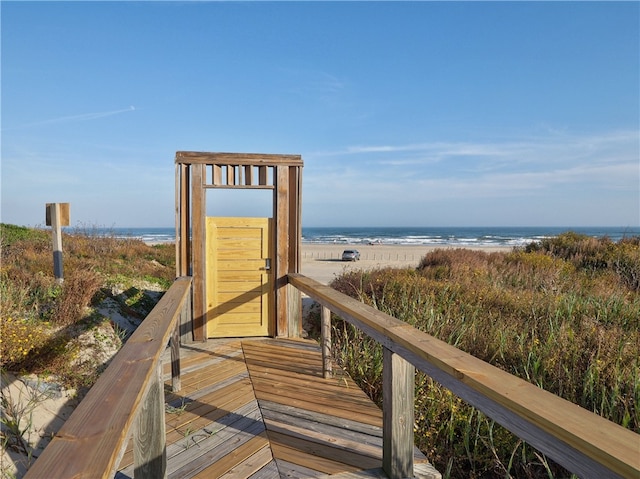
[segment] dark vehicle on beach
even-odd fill
[[[342,254],[342,261],[356,261],[360,259],[360,253],[356,250],[344,250]]]

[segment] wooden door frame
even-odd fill
[[[275,256],[272,266],[274,270],[275,337],[299,337],[301,330],[301,299],[298,291],[288,285],[287,274],[300,272],[302,158],[298,155],[188,152],[178,151],[175,158],[176,172],[176,276],[193,276],[193,309],[192,336],[195,341],[206,341],[206,250],[205,246],[206,230],[206,195],[209,190],[222,189],[269,189],[273,191],[273,240]]]

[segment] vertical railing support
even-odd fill
[[[177,321],[170,340],[171,358],[172,392],[178,392],[181,388],[181,379],[180,356],[180,321]]]
[[[400,479],[413,477],[414,391],[414,383],[415,367],[398,355],[385,347],[383,351],[383,468],[390,479]]]
[[[321,304],[321,337],[322,347],[323,377],[326,379],[332,377],[331,348],[332,348],[331,325],[331,311]]]
[[[162,361],[158,361],[158,365],[154,373],[154,377],[150,378],[149,388],[145,396],[137,417],[133,433],[134,473],[134,479],[163,479],[167,477],[166,468],[167,463],[164,400],[164,385],[162,379]]]
[[[302,300],[300,291],[291,285],[287,284],[286,286],[287,290],[287,309],[288,337],[297,338],[301,336],[302,322]]]
[[[194,342],[193,325],[193,314],[192,291],[190,291],[180,313],[180,317],[178,322],[180,329],[180,345],[191,344]]]

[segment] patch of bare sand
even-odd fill
[[[302,243],[302,255],[301,273],[326,285],[337,276],[347,271],[355,269],[374,269],[386,267],[417,267],[421,259],[428,253],[437,249],[454,249],[449,246],[377,245],[314,244]],[[342,252],[347,249],[357,249],[360,253],[360,261],[346,262],[341,260]],[[480,250],[487,252],[510,251],[511,247],[469,247],[468,249]]]

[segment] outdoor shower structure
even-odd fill
[[[189,152],[177,151],[176,156],[176,261],[177,276],[193,276],[193,319],[191,325],[182,325],[181,334],[185,340],[190,333],[194,341],[204,341],[210,337],[265,336],[282,337],[298,337],[300,333],[301,307],[299,291],[288,286],[287,274],[300,272],[302,159],[297,155]],[[215,201],[216,189],[255,190],[270,190],[272,194],[272,214],[265,218],[217,217],[207,215],[207,194]]]

